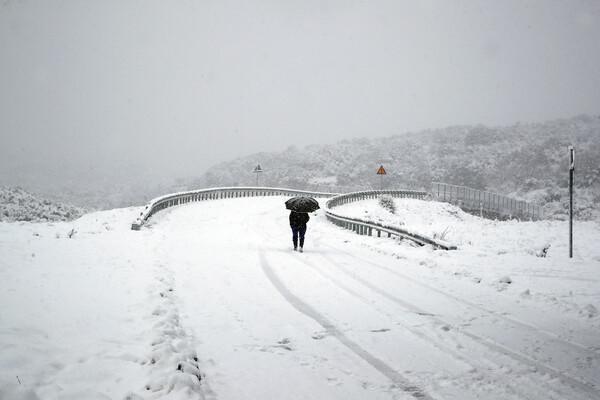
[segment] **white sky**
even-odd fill
[[[5,0],[0,7],[0,167],[9,168],[32,159],[50,161],[68,158],[84,163],[126,158],[181,173],[185,170],[197,174],[216,162],[259,151],[282,150],[293,144],[329,143],[351,137],[375,137],[460,124],[505,125],[600,113],[600,1],[334,1],[309,0],[289,1],[61,1]]]

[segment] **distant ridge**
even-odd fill
[[[576,151],[576,216],[581,219],[600,219],[600,117],[582,115],[574,118],[531,124],[517,124],[505,127],[459,126],[373,139],[358,138],[327,145],[311,145],[301,148],[293,146],[282,152],[257,153],[215,165],[190,186],[199,187],[255,185],[256,177],[252,172],[259,162],[264,171],[260,177],[261,185],[302,189],[343,191],[357,189],[395,188],[430,189],[431,182],[438,181],[499,193],[534,202],[544,206],[549,217],[565,218],[568,181],[567,148],[572,144]],[[382,178],[376,174],[381,164],[388,173]]]

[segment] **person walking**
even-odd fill
[[[293,238],[294,251],[298,251],[298,237],[299,239],[299,251],[303,253],[303,248],[305,236],[307,225],[306,225],[310,218],[307,212],[301,212],[291,211],[289,218],[290,226],[292,230],[293,235],[292,240]]]

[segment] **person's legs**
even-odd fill
[[[293,238],[294,250],[296,250],[298,245],[298,235],[299,231],[298,228],[294,227],[292,227]]]
[[[300,238],[300,247],[302,250],[304,242],[305,234],[307,228],[306,226],[304,227],[298,229],[298,230]]]

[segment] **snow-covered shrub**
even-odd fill
[[[396,208],[393,197],[389,195],[382,195],[379,199],[379,203],[382,207],[388,211],[393,214],[396,212]]]
[[[69,221],[79,217],[84,213],[81,209],[68,205],[47,199],[43,199],[20,188],[0,187],[0,221],[12,222],[17,221],[42,222],[53,221]]]

